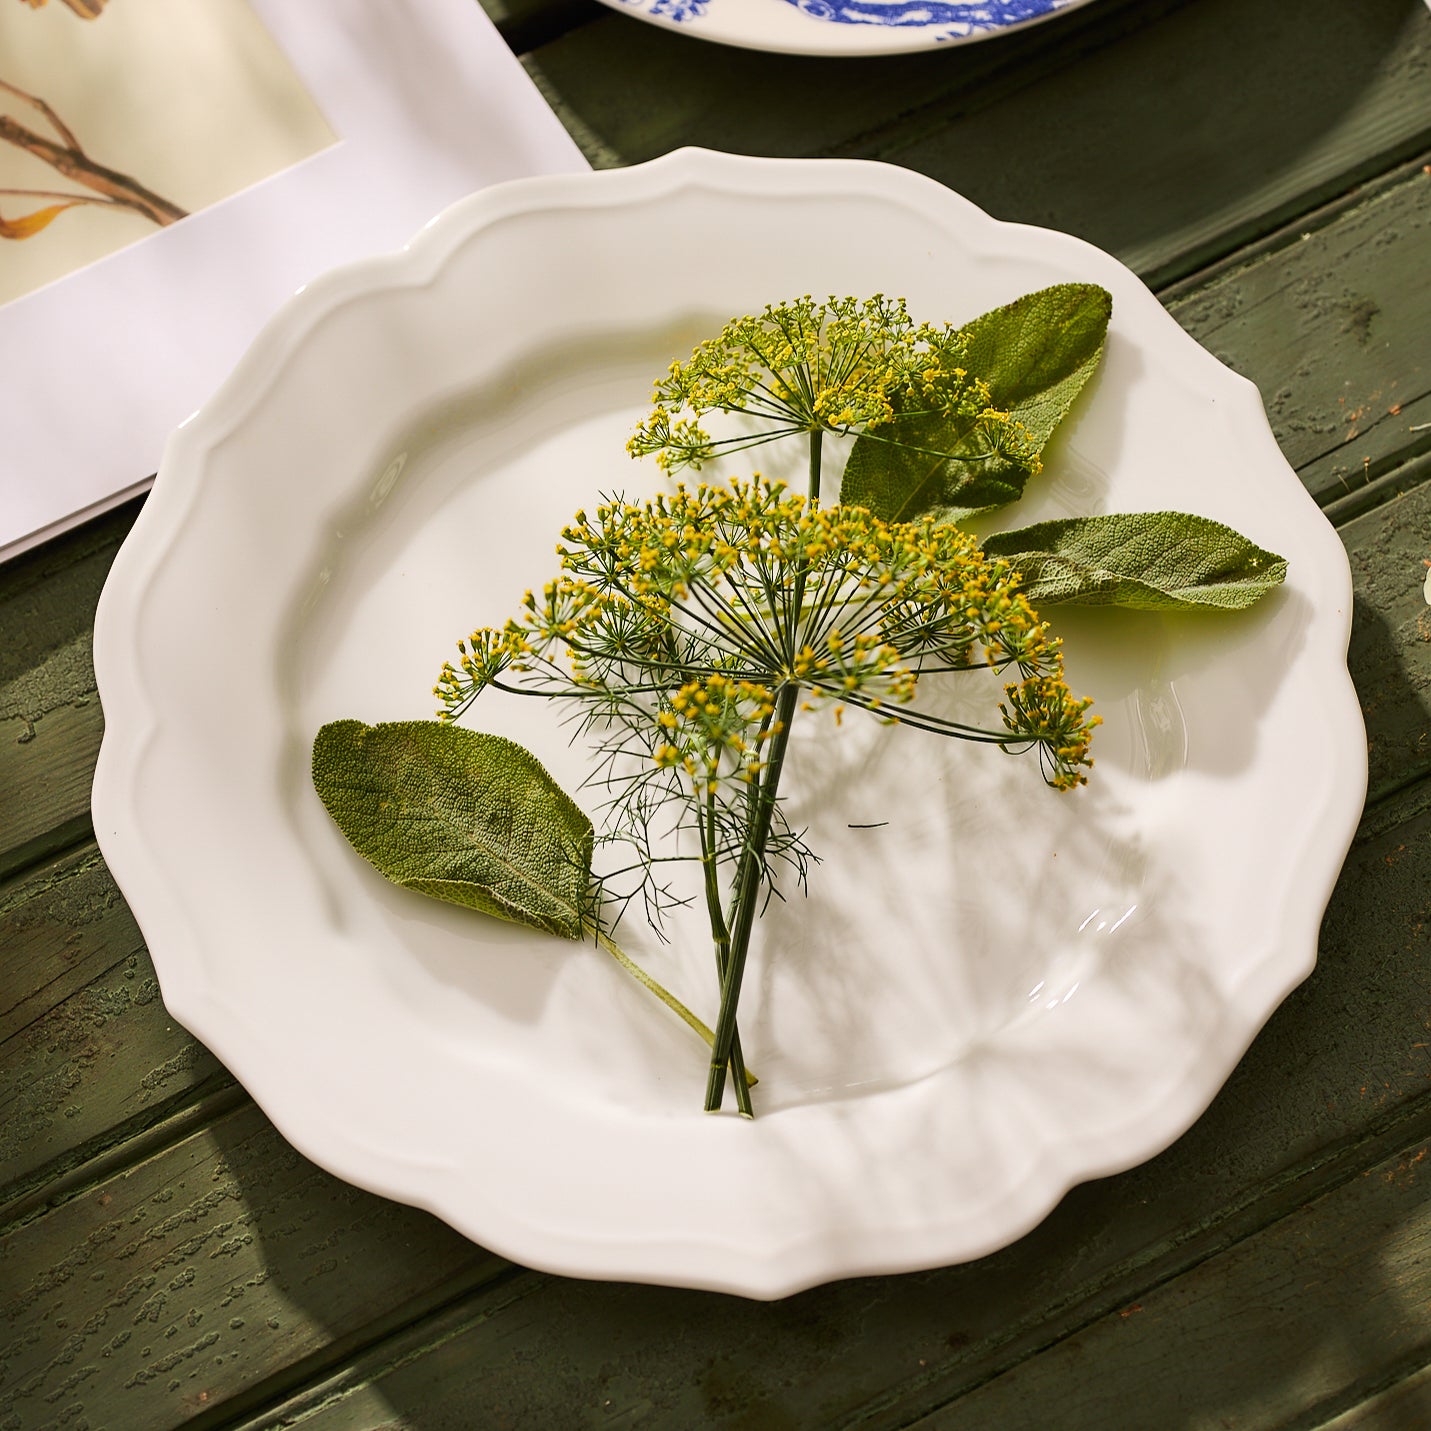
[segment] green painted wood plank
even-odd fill
[[[0,731],[0,787],[5,793],[4,813],[0,817],[0,879],[62,850],[90,832],[89,806],[90,788],[103,730],[102,713],[94,694],[80,694],[61,704],[37,710],[34,724],[17,732],[14,727],[25,718],[13,716]]]
[[[1325,503],[1323,509],[1329,520],[1340,527],[1386,503],[1406,496],[1431,478],[1431,452],[1419,452],[1404,461],[1389,460],[1382,472],[1361,486],[1355,486],[1349,491]]]
[[[97,849],[92,844],[38,868],[27,877],[0,888],[0,1022],[0,1050],[29,1025],[75,994],[104,968],[140,948],[142,941],[134,921],[103,865]]]
[[[550,42],[560,35],[607,13],[595,0],[482,0],[482,8],[497,26],[508,46],[517,54]]]
[[[128,1128],[146,1122],[205,1087],[232,1081],[223,1066],[170,1019],[136,925],[93,844],[38,871],[0,901],[0,947],[5,950],[0,982],[7,1006],[0,1014],[0,1209],[43,1178],[119,1139]]]
[[[91,656],[93,612],[118,546],[131,526],[139,506],[131,503],[78,530],[0,567],[0,879],[82,836],[88,826],[89,784],[102,730],[102,715],[96,698]]]
[[[1007,105],[992,108],[910,142],[907,125],[870,154],[919,169],[965,193],[996,215],[1068,230],[1117,255],[1155,284],[1188,273],[1401,159],[1422,151],[1431,137],[1431,93],[1425,79],[1431,47],[1423,8],[1404,0],[1375,0],[1351,9],[1332,0],[1299,5],[1295,26],[1278,0],[1215,0],[1183,9],[1118,48],[1095,54]]]
[[[1009,1260],[991,1266],[853,1286],[797,1300],[785,1316],[771,1317],[725,1301],[643,1289],[594,1288],[531,1276],[504,1286],[502,1299],[472,1298],[465,1332],[444,1342],[446,1359],[418,1358],[393,1401],[428,1428],[445,1413],[449,1424],[466,1426],[469,1404],[491,1405],[495,1417],[534,1404],[519,1385],[504,1402],[480,1402],[486,1380],[478,1381],[476,1402],[464,1403],[445,1390],[432,1394],[433,1374],[451,1374],[458,1389],[473,1344],[467,1337],[480,1337],[479,1364],[491,1371],[492,1361],[524,1362],[529,1379],[534,1358],[555,1361],[555,1392],[592,1386],[606,1389],[599,1402],[590,1402],[591,1419],[651,1420],[667,1402],[660,1399],[683,1388],[697,1399],[677,1404],[718,1424],[830,1424],[792,1420],[810,1404],[837,1417],[856,1404],[880,1403],[875,1415],[885,1417],[884,1401],[894,1396],[899,1415],[921,1411],[953,1385],[962,1385],[1008,1355],[1011,1342],[999,1340],[1021,1309],[1020,1303],[994,1303],[1004,1322],[991,1316],[980,1330],[950,1313],[987,1297],[990,1283],[1043,1287],[1049,1266],[1057,1268],[1060,1280],[1053,1292],[1064,1297],[1063,1328],[1082,1315],[1085,1304],[1104,1302],[1119,1286],[1140,1287],[1150,1265],[1176,1254],[1167,1248],[1168,1229],[1201,1209],[1215,1224],[1206,1236],[1215,1240],[1229,1219],[1244,1215],[1228,1208],[1248,1188],[1264,1193],[1270,1179],[1305,1168],[1306,1160],[1336,1141],[1370,1135],[1419,1106],[1407,1026],[1397,1020],[1423,994],[1419,985],[1408,985],[1401,959],[1419,955],[1409,933],[1404,947],[1395,941],[1427,913],[1408,891],[1426,888],[1428,871],[1419,853],[1426,846],[1427,827],[1413,820],[1396,823],[1360,847],[1365,856],[1347,876],[1358,881],[1366,898],[1342,926],[1329,916],[1324,958],[1345,963],[1349,981],[1321,994],[1312,1012],[1274,1047],[1302,1076],[1319,1031],[1330,1017],[1339,1040],[1331,1050],[1314,1053],[1310,1060],[1315,1093],[1334,1106],[1321,1124],[1308,1114],[1309,1093],[1287,1102],[1269,1099],[1265,1087],[1236,1082],[1236,1116],[1222,1115],[1188,1158],[1115,1181],[1113,1193],[1100,1186],[1079,1191],[1056,1216],[1060,1220],[1009,1254]],[[1380,733],[1388,778],[1381,786],[1389,794],[1410,770],[1414,776],[1417,742],[1425,729],[1424,662],[1419,662],[1419,634],[1399,576],[1407,553],[1395,520],[1386,550],[1367,559],[1374,597],[1358,617],[1382,623],[1386,637],[1359,676],[1364,694],[1373,697],[1374,742]],[[213,1370],[208,1401],[190,1403],[196,1409],[242,1405],[231,1398],[284,1392],[324,1344],[328,1302],[315,1296],[291,1298],[287,1306],[294,1342],[278,1344],[253,1338],[226,1382]],[[65,657],[85,648],[66,645],[62,630],[74,612],[93,607],[68,598],[49,603],[62,631],[59,641],[37,639],[12,671],[0,661],[0,692],[12,692],[15,682],[36,677],[47,699],[69,690],[71,696],[41,710],[34,727],[39,734],[57,712],[84,712],[84,665]],[[81,1347],[61,1377],[57,1366],[43,1383],[44,1395],[56,1394],[33,1421],[65,1414],[73,1420],[102,1414],[106,1424],[120,1425],[132,1406],[148,1417],[157,1402],[137,1400],[102,1377],[109,1361],[126,1354],[122,1347],[101,1360],[107,1364],[66,1386],[66,1379],[86,1371],[88,1353]],[[1279,327],[1274,320],[1280,296],[1269,275],[1258,269],[1255,280],[1263,297],[1222,331],[1240,340],[1239,359],[1264,383],[1279,376]],[[245,1232],[277,1250],[269,1257],[292,1267],[301,1265],[303,1229],[295,1230],[284,1208],[306,1206],[317,1195],[299,1190],[289,1203],[258,1197],[251,1206],[241,1191]],[[1386,269],[1378,256],[1346,245],[1340,261],[1361,266],[1357,292],[1373,280],[1394,296],[1399,281],[1386,275],[1408,271],[1401,255],[1412,251],[1392,245]],[[433,1275],[433,1266],[449,1256],[450,1241],[401,1251],[388,1249],[391,1258],[404,1264],[391,1275],[411,1285]],[[83,820],[78,783],[54,797],[54,788],[36,777],[28,787],[50,801],[50,832],[65,829],[64,820]],[[839,1367],[826,1394],[831,1361],[862,1344],[853,1331],[880,1324],[867,1357],[875,1364],[857,1380]],[[1298,412],[1332,410],[1326,405],[1334,397],[1332,364],[1323,364],[1298,393]],[[14,766],[0,765],[0,781],[14,769],[36,770],[29,757],[53,759],[56,771],[74,773],[73,749],[58,740],[46,752],[22,746]],[[213,1328],[224,1297],[204,1282],[187,1310],[199,1316],[190,1346]],[[158,1038],[148,1054],[129,1056],[117,1047],[107,1077],[121,1083],[162,1050],[181,1051],[182,1034],[172,1046]],[[1354,330],[1343,336],[1354,376],[1370,381],[1378,351],[1370,341],[1353,352]],[[209,1354],[222,1355],[212,1343],[169,1368],[174,1397],[198,1384],[180,1380]],[[1224,1146],[1240,1149],[1237,1164],[1207,1176],[1198,1160],[1222,1162]],[[1268,1054],[1252,1076],[1255,1084],[1277,1081],[1277,1060]],[[1369,1068],[1372,1074],[1353,1098],[1344,1079],[1348,1068]],[[1351,533],[1348,540],[1375,545],[1382,530],[1374,522]],[[47,847],[43,830],[19,842],[30,857]],[[605,1331],[592,1335],[591,1319],[604,1328],[626,1316],[626,1339]],[[83,986],[72,987],[60,1001],[56,984],[57,1031],[67,1027],[59,1016],[61,1005],[80,996]],[[187,1332],[180,1327],[152,1357],[171,1355]],[[102,1307],[88,1316],[107,1315],[109,1326],[142,1326]],[[360,1316],[350,1315],[343,1336],[361,1339],[364,1324]],[[551,1423],[567,1403],[555,1399],[537,1405]],[[516,1367],[504,1364],[493,1378],[499,1392],[516,1374]],[[0,1250],[0,1283],[9,1286],[9,1252]],[[1324,451],[1313,463],[1345,460],[1342,447]],[[28,1226],[56,1228],[63,1208]],[[348,1254],[355,1245],[350,1228],[334,1243]],[[1345,1036],[1336,1016],[1357,1021],[1360,1029]],[[391,1306],[408,1294],[382,1291],[376,1294]],[[1265,1137],[1272,1144],[1270,1156],[1249,1152]],[[1046,1334],[1047,1320],[1023,1332],[1028,1339]],[[1363,947],[1367,927],[1385,930],[1369,947]],[[99,1107],[87,1085],[77,1084],[89,1107]],[[68,687],[55,673],[63,666],[76,674]],[[62,577],[47,578],[47,593],[60,592]],[[37,987],[26,994],[39,1005],[45,1002]],[[130,1363],[125,1376],[136,1376],[144,1364]],[[632,1336],[640,1338],[641,1355],[630,1352]],[[673,43],[712,53],[676,36]],[[70,1320],[71,1304],[63,1304],[58,1316]],[[712,1336],[711,1322],[730,1323]],[[1014,79],[1001,69],[1000,83],[1012,84]],[[104,1395],[90,1397],[85,1386],[97,1387]],[[67,1354],[62,1342],[50,1360]],[[1391,442],[1386,451],[1402,453],[1404,448]],[[81,791],[87,806],[88,771]],[[632,25],[628,29],[654,34],[648,27]],[[170,1158],[173,1150],[164,1150],[156,1164]],[[1109,1231],[1115,1221],[1129,1230]],[[80,590],[84,583],[76,579],[69,590]],[[67,1058],[61,1041],[59,1067]],[[87,1196],[71,1206],[88,1207]],[[0,782],[0,805],[8,787]],[[148,977],[136,964],[135,978]],[[127,1424],[163,1424],[138,1419]],[[554,1312],[552,1298],[564,1299]],[[1186,1179],[1192,1191],[1180,1193]]]
[[[996,42],[929,54],[849,63],[753,54],[704,45],[615,16],[584,26],[526,57],[530,68],[566,125],[597,164],[635,163],[683,143],[757,154],[858,156],[899,162],[949,185],[1000,218],[1045,225],[1080,235],[1116,254],[1156,283],[1179,277],[1423,149],[1431,139],[1431,89],[1425,81],[1430,44],[1423,7],[1410,0],[1367,0],[1353,8],[1332,0],[1305,0],[1291,25],[1281,0],[1205,0],[1199,4],[1102,12],[1102,5]]]
[[[1007,1250],[969,1266],[822,1287],[773,1305],[713,1295],[521,1274],[489,1295],[480,1293],[266,1414],[271,1419],[327,1431],[382,1425],[400,1427],[639,1425],[892,1431],[1211,1254],[1235,1244],[1403,1142],[1408,1126],[1431,1131],[1431,808],[1359,840],[1324,925],[1321,967],[1272,1020],[1207,1115],[1179,1143],[1140,1169],[1076,1189],[1043,1225]]]
[[[1334,500],[1431,445],[1431,411],[1431,173],[1417,166],[1399,182],[1349,206],[1293,242],[1222,274],[1192,293],[1179,294],[1168,306],[1184,327],[1228,365],[1259,383],[1280,447],[1319,501]]]
[[[377,1322],[384,1331],[409,1307],[414,1315],[431,1310],[456,1286],[472,1286],[506,1267],[426,1214],[373,1197],[325,1175],[294,1153],[250,1104],[0,1239],[0,1424],[8,1428],[88,1425],[160,1431],[255,1392],[287,1370],[348,1354]]]
[[[1431,1355],[1431,1204],[1425,1184],[1431,1149],[1424,1141],[1370,1169],[1232,1249],[1143,1296],[915,1425],[922,1431],[1017,1431],[1048,1426],[1051,1407],[1062,1431],[1103,1430],[1130,1412],[1129,1393],[1136,1388],[1136,1420],[1139,1425],[1258,1428],[1314,1423],[1318,1406],[1339,1402],[1356,1385],[1374,1385],[1412,1358],[1420,1365]]]
[[[1424,483],[1342,528],[1349,552],[1356,595],[1349,665],[1360,694],[1368,728],[1369,798],[1373,800],[1431,773],[1431,608],[1426,603],[1423,590],[1431,553],[1431,483]]]

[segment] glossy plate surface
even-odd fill
[[[751,160],[685,150],[640,168],[511,183],[463,200],[397,254],[337,271],[294,296],[213,399],[172,437],[154,492],[116,563],[96,621],[96,665],[107,724],[93,799],[98,840],[146,935],[169,1009],[231,1068],[294,1145],[347,1180],[431,1209],[476,1240],[522,1262],[562,1272],[716,1288],[767,1298],[845,1275],[926,1267],[977,1256],[1021,1235],[1075,1182],[1137,1163],[1170,1142],[1201,1112],[1274,1006],[1312,968],[1318,924],[1365,795],[1365,737],[1345,666],[1351,586],[1343,547],[1277,451],[1256,391],[1190,340],[1131,273],[1081,240],[997,221],[928,179],[862,162]],[[1062,279],[1100,282],[1115,294],[1107,356],[1008,526],[1063,513],[1183,507],[1230,523],[1291,560],[1289,584],[1253,612],[1222,618],[1064,613],[1069,681],[1102,711],[1093,783],[1071,798],[1046,790],[1033,762],[873,723],[806,718],[792,742],[789,802],[824,862],[760,923],[741,1010],[745,1050],[762,1079],[755,1122],[701,1114],[705,1048],[598,951],[485,920],[391,887],[350,851],[310,788],[307,755],[322,722],[429,717],[434,676],[461,633],[505,618],[552,570],[559,526],[601,493],[651,491],[659,477],[623,453],[654,376],[727,317],[800,293],[904,294],[917,317],[957,321]],[[717,1003],[708,938],[694,909],[658,938],[628,922],[625,947],[709,1020]],[[482,724],[527,743],[571,791],[587,765],[547,710],[484,697]]]
[[[1085,0],[605,0],[612,8],[692,36],[746,48],[798,54],[859,56],[918,51],[982,40],[1042,22],[1089,2]]]

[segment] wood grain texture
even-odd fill
[[[1392,1384],[1375,1392],[1348,1409],[1318,1424],[1314,1431],[1420,1431],[1431,1424],[1431,1366],[1423,1366],[1405,1377],[1393,1380]]]
[[[359,1344],[371,1324],[426,1313],[456,1285],[471,1287],[506,1266],[423,1213],[376,1198],[329,1177],[298,1156],[250,1105],[0,1238],[5,1298],[0,1329],[0,1426],[34,1428],[87,1422],[113,1430],[160,1431],[248,1394],[279,1370]]]
[[[359,1407],[392,1403],[413,1424],[461,1424],[474,1405],[519,1426],[576,1405],[591,1425],[624,1409],[628,1417],[673,1417],[669,1425],[831,1425],[858,1412],[864,1425],[895,1427],[1135,1296],[1152,1272],[1223,1247],[1301,1198],[1358,1140],[1379,1138],[1421,1115],[1428,1070],[1423,930],[1428,922],[1428,815],[1412,801],[1360,841],[1328,914],[1320,968],[1271,1023],[1210,1114],[1162,1159],[1109,1182],[1075,1190],[1052,1220],[997,1259],[915,1277],[821,1289],[771,1310],[685,1293],[598,1286],[521,1274],[490,1295],[472,1291],[499,1263],[482,1261],[465,1279],[442,1271],[471,1249],[421,1215],[367,1200],[419,1237],[385,1246],[392,1276],[406,1288],[440,1286],[467,1299],[417,1327],[413,1359],[391,1368],[392,1344],[383,1339],[344,1385],[377,1378],[371,1402],[343,1395],[301,1405],[338,1426]],[[123,1119],[154,1069],[172,1069],[170,1089],[204,1076],[206,1054],[165,1020],[152,997],[122,1001],[125,990],[150,990],[148,961],[87,847],[10,886],[6,947],[33,951],[9,966],[27,1011],[6,1074],[26,1111],[16,1136],[32,1160],[104,1147],[109,1119]],[[217,1326],[234,1282],[196,1279],[176,1331],[104,1350],[86,1339],[79,1360],[98,1400],[87,1402],[69,1382],[77,1362],[65,1358],[74,1326],[118,1325],[135,1307],[70,1303],[36,1330],[28,1302],[11,1311],[34,1353],[6,1384],[26,1387],[26,1424],[31,1410],[97,1405],[170,1425],[166,1419],[209,1405],[183,1399],[206,1391],[218,1406],[301,1381],[337,1315],[302,1298],[284,1304],[291,1340],[254,1336],[198,1345]],[[1355,666],[1387,795],[1425,729],[1429,645],[1422,639],[1418,560],[1411,549],[1427,526],[1431,486],[1349,523],[1345,533],[1359,573]],[[263,1275],[267,1260],[302,1262],[308,1223],[287,1221],[263,1180],[226,1182],[225,1212],[250,1237],[217,1260],[244,1270],[237,1286]],[[71,1284],[69,1257],[89,1240],[70,1224],[147,1168],[189,1167],[175,1148],[36,1220],[0,1243],[0,1267],[22,1266],[16,1248],[59,1259],[32,1276],[52,1289]],[[263,1156],[278,1161],[297,1187],[294,1207],[351,1195],[267,1133]],[[324,1234],[343,1265],[360,1269],[369,1253],[367,1219],[351,1219]],[[97,997],[115,1029],[136,1031],[92,1056],[86,1021]],[[362,1316],[350,1306],[335,1323],[360,1340]],[[69,959],[77,927],[93,944]],[[174,1253],[166,1230],[154,1245],[156,1257]],[[150,1357],[166,1365],[163,1378],[145,1377]],[[66,932],[64,914],[72,897],[80,920]],[[170,1229],[182,1243],[194,1232],[189,1220]],[[1251,305],[1244,323],[1266,315],[1266,304]],[[80,1109],[73,1140],[64,1109]],[[1246,338],[1254,366],[1263,340]]]
[[[957,139],[939,127],[911,142],[908,125],[873,154],[932,174],[998,215],[1070,231],[1115,254],[1156,285],[1216,259],[1296,213],[1423,149],[1431,138],[1431,101],[1426,82],[1431,45],[1421,10],[1400,0],[1375,0],[1351,10],[1330,0],[1299,5],[1295,27],[1277,0],[1214,0],[1182,9],[1118,47],[1090,55],[1007,104],[957,119]],[[966,164],[960,155],[1003,151],[1020,159],[1002,168]]]
[[[93,611],[109,567],[139,508],[130,502],[105,517],[0,567],[0,879],[63,848],[88,831],[89,788],[102,730],[102,714],[96,697],[92,658]]]
[[[92,843],[42,868],[0,901],[0,927],[6,931],[6,953],[1,984],[10,1006],[0,1012],[0,1224],[5,1205],[46,1175],[51,1177],[206,1087],[231,1081],[222,1066],[169,1018],[137,926]]]
[[[1431,421],[1431,383],[1424,333],[1431,329],[1431,263],[1426,262],[1431,177],[1417,167],[1395,184],[1319,216],[1305,241],[1282,243],[1200,286],[1182,288],[1170,308],[1192,335],[1261,387],[1280,444],[1319,500],[1333,500],[1431,448],[1431,428],[1417,432],[1418,421]],[[134,504],[0,572],[0,629],[20,633],[0,659],[0,876],[88,834],[89,781],[102,730],[91,661],[91,611],[110,561],[137,508]]]
[[[1258,382],[1280,447],[1318,501],[1334,501],[1431,447],[1431,404],[1431,199],[1431,168],[1417,165],[1396,182],[1300,230],[1298,236],[1170,302],[1170,310],[1193,336],[1229,366]]]
[[[7,886],[0,886],[0,928],[5,934],[5,956],[0,968],[0,1049],[42,1016],[71,997],[107,965],[138,950],[142,943],[133,919],[104,870],[97,850],[91,845],[43,865]]]
[[[686,1291],[573,1281],[510,1267],[422,1214],[347,1187],[300,1158],[163,1010],[137,929],[89,839],[88,786],[102,723],[88,657],[94,600],[135,505],[0,569],[0,957],[0,1190],[14,1216],[0,1225],[0,1430],[304,1425],[322,1431],[496,1427],[938,1428],[1055,1425],[1417,1427],[1429,1423],[1426,1149],[1431,1140],[1431,611],[1420,597],[1431,534],[1430,412],[1427,175],[1398,165],[1431,141],[1431,24],[1418,0],[1306,1],[1291,24],[1280,0],[1101,0],[1050,26],[960,51],[847,64],[727,51],[567,0],[491,0],[548,95],[598,162],[634,160],[692,141],[749,152],[886,157],[935,175],[1000,215],[1083,232],[1160,282],[1219,259],[1168,297],[1183,326],[1262,387],[1282,449],[1340,521],[1357,584],[1351,665],[1368,722],[1373,800],[1326,915],[1317,971],[1277,1012],[1206,1114],[1177,1144],[1139,1169],[1073,1190],[1041,1228],[973,1265],[823,1287],[771,1306]]]
[[[1431,552],[1431,483],[1423,483],[1344,527],[1355,588],[1354,627],[1349,664],[1360,695],[1368,728],[1369,800],[1375,800],[1431,774],[1431,610],[1422,594]]]

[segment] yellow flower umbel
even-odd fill
[[[1034,472],[1039,461],[1020,424],[992,406],[987,386],[960,366],[961,344],[954,329],[914,323],[901,300],[834,298],[818,305],[809,297],[766,307],[759,315],[736,318],[655,383],[652,414],[640,423],[627,448],[634,457],[653,454],[667,471],[699,467],[718,455],[800,433],[861,433],[885,429],[896,419],[938,414],[954,423],[964,439],[976,433],[984,450],[1024,462]],[[713,440],[700,421],[710,413],[742,414],[755,421],[755,430]],[[812,500],[820,496],[817,479],[809,490]]]
[[[1018,750],[1037,748],[1046,779],[1062,790],[1083,782],[1093,721],[1063,683],[1060,648],[1019,593],[1017,576],[1004,562],[986,559],[971,536],[946,523],[885,523],[861,508],[825,507],[758,479],[687,488],[640,503],[613,502],[574,517],[558,550],[564,570],[502,627],[477,630],[459,646],[459,660],[443,668],[436,691],[450,720],[487,687],[576,702],[600,743],[599,785],[609,792],[616,838],[635,846],[645,881],[655,864],[647,833],[656,812],[675,808],[677,822],[698,832],[723,1004],[707,1106],[718,1107],[728,1065],[744,1112],[749,1101],[733,1010],[756,907],[782,859],[802,874],[810,851],[782,819],[776,791],[795,712],[828,702],[937,733]],[[1009,672],[999,727],[960,723],[920,709],[916,699],[923,677],[987,669]]]
[[[638,729],[653,763],[691,775],[693,795],[715,780],[748,783],[780,692],[799,689],[807,703],[829,699],[924,729],[1017,748],[1039,745],[1050,784],[1066,789],[1084,780],[1090,723],[1063,683],[1058,645],[1019,593],[1016,575],[1003,562],[984,558],[972,536],[946,523],[885,523],[859,508],[819,508],[781,486],[759,480],[677,490],[640,504],[614,503],[577,517],[563,533],[562,576],[524,599],[519,616],[502,628],[478,630],[459,646],[459,662],[445,666],[436,689],[450,720],[486,686],[588,701],[603,719]],[[969,726],[919,711],[913,703],[921,676],[989,668],[1016,670],[1020,680],[1007,686],[1002,729]]]

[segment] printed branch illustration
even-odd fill
[[[89,19],[97,18],[107,0],[61,0],[69,9],[82,18]],[[33,9],[42,8],[48,0],[22,0]]]
[[[156,194],[130,176],[95,162],[85,151],[78,138],[47,103],[0,78],[0,89],[31,107],[45,120],[57,138],[48,138],[6,114],[0,114],[0,139],[32,154],[61,175],[93,192],[81,193],[0,187],[0,196],[50,200],[46,206],[11,221],[0,215],[0,237],[22,239],[40,231],[67,208],[86,204],[120,207],[137,213],[163,227],[187,216],[187,211]],[[90,18],[98,14],[102,0],[65,0],[71,9]]]

